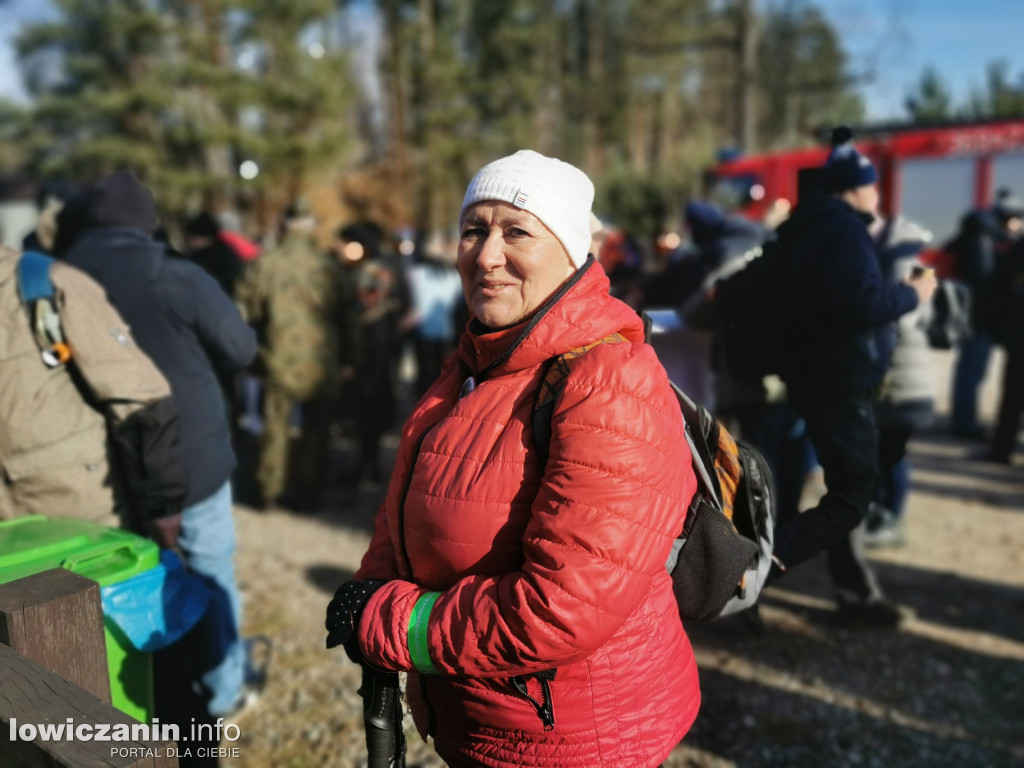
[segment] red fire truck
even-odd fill
[[[1007,188],[1024,197],[1024,117],[1018,118],[945,124],[928,126],[899,124],[854,128],[854,144],[873,161],[879,173],[880,211],[887,216],[901,213],[932,231],[937,246],[953,235],[963,214],[971,209],[991,205],[996,189]],[[786,209],[797,201],[802,175],[824,163],[829,150],[825,134],[821,146],[725,159],[710,170],[706,179],[709,199],[726,209],[756,220],[765,219],[773,209]]]

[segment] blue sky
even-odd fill
[[[1024,74],[1024,3],[1020,0],[820,0],[819,5],[839,29],[850,57],[851,71],[858,72],[870,67],[876,70],[875,80],[860,87],[872,119],[903,117],[903,101],[907,91],[917,80],[926,64],[935,65],[950,85],[957,103],[965,101],[971,88],[984,85],[986,64],[995,59],[1005,59],[1015,80]]]
[[[998,58],[1008,60],[1013,78],[1024,75],[1024,0],[818,0],[818,4],[841,32],[845,48],[850,53],[851,72],[873,72],[874,78],[860,86],[868,107],[869,119],[880,120],[903,117],[903,99],[925,65],[934,64],[950,84],[957,102],[964,101],[972,86],[982,86],[987,63]],[[22,98],[23,94],[9,40],[26,21],[36,20],[50,12],[48,0],[0,0],[0,97]],[[758,0],[759,4],[778,3],[786,0]]]

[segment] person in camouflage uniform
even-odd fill
[[[264,431],[257,468],[257,482],[265,507],[280,503],[288,490],[294,487],[295,497],[288,500],[296,509],[309,510],[315,506],[325,467],[328,429],[336,394],[338,363],[339,277],[337,263],[316,249],[312,236],[314,221],[310,212],[297,205],[286,214],[285,235],[278,248],[267,251],[250,267],[237,288],[236,301],[259,334],[261,371],[265,378],[264,407]],[[293,446],[290,439],[290,421],[297,407],[301,408],[301,432]]]

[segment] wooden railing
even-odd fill
[[[0,767],[5,768],[82,768],[101,765],[105,768],[178,768],[175,743],[167,739],[113,740],[117,735],[152,735],[139,722],[112,707],[99,587],[94,581],[60,568],[0,585]],[[40,726],[49,726],[47,737]],[[69,727],[75,732],[69,739]]]

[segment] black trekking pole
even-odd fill
[[[404,768],[406,747],[403,726],[403,719],[398,674],[393,672],[384,672],[363,664],[362,686],[359,691],[363,699],[364,721],[368,754],[367,768]]]

